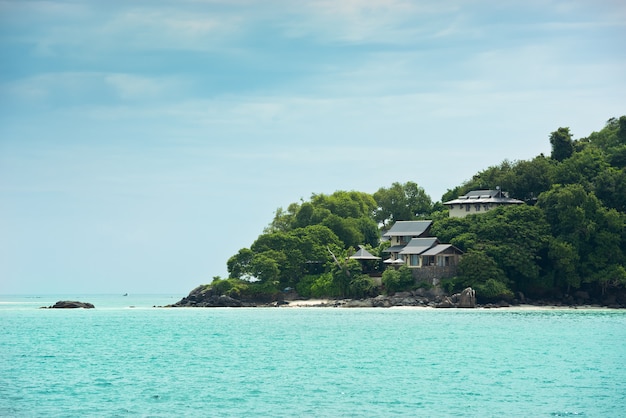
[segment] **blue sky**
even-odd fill
[[[195,286],[226,274],[226,260],[241,248],[249,246],[271,220],[276,209],[316,194],[353,189],[371,193],[394,182],[416,181],[435,200],[479,171],[504,160],[525,160],[550,151],[548,133],[567,125],[577,139],[602,128],[608,118],[626,114],[626,5],[620,1],[413,1],[389,0],[249,1],[245,0],[119,1],[99,2],[0,0],[0,293],[25,294],[78,293],[186,293]]]

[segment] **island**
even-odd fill
[[[337,191],[331,194],[317,194],[276,210],[273,220],[249,247],[242,248],[227,261],[228,278],[214,277],[210,283],[198,287],[174,306],[287,306],[297,300],[322,300],[338,306],[458,306],[462,294],[468,289],[475,293],[476,306],[501,306],[532,303],[537,305],[626,307],[626,116],[609,119],[603,128],[585,138],[573,139],[569,129],[561,127],[549,135],[551,156],[541,154],[530,160],[512,162],[508,160],[479,172],[464,183],[446,192],[437,203],[416,182],[394,183],[371,194],[357,191]],[[446,166],[442,156],[442,173],[455,168]]]

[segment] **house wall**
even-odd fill
[[[413,268],[417,268],[421,267],[421,258],[419,255],[415,254],[409,254],[404,256],[404,257],[407,262],[408,267]]]
[[[497,207],[500,204],[494,203],[488,204],[466,203],[461,204],[455,204],[449,206],[449,217],[464,217],[471,214],[477,214],[484,213]]]

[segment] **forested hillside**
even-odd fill
[[[383,269],[379,262],[365,266],[348,258],[361,244],[375,255],[384,256],[382,252],[389,243],[380,241],[381,231],[399,220],[433,219],[432,234],[464,251],[457,276],[441,283],[448,292],[470,286],[476,289],[479,299],[513,298],[521,292],[527,296],[560,298],[579,289],[599,298],[626,287],[626,116],[610,119],[602,130],[574,141],[568,128],[560,128],[550,134],[551,156],[540,155],[529,161],[504,161],[499,165],[485,169],[463,184],[449,191],[436,204],[416,182],[395,183],[372,194],[354,191],[338,191],[330,195],[313,194],[310,199],[278,209],[268,227],[249,248],[243,248],[228,260],[229,279],[215,278],[212,287],[224,294],[241,297],[269,296],[286,288],[295,288],[303,297],[363,297],[416,287],[408,268],[392,269],[382,275],[383,288],[376,286],[370,276],[362,273],[363,267],[369,270]],[[442,203],[474,189],[493,189],[498,186],[526,204],[513,207],[501,207],[479,215],[471,215],[465,218],[450,218]]]

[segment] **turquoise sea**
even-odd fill
[[[152,308],[174,302],[182,296],[129,296],[0,297],[0,417],[70,417],[87,416],[120,417],[132,416],[149,417],[198,416],[215,417],[371,417],[404,416],[536,417],[549,416],[626,417],[626,312],[614,310],[556,310],[534,311],[488,310],[289,308]],[[38,310],[61,299],[77,299],[97,305],[93,310]]]

